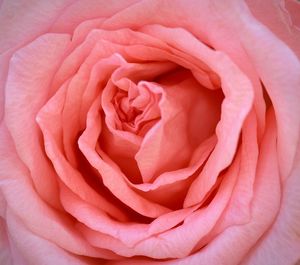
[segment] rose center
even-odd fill
[[[117,124],[117,129],[130,132],[139,135],[144,135],[147,131],[160,117],[160,111],[158,105],[161,95],[152,91],[146,86],[141,83],[137,85],[130,80],[124,78],[124,79],[119,81],[124,85],[120,88],[118,88],[114,96],[111,101],[114,107],[118,121]]]

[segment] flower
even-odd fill
[[[1,89],[0,166],[0,232],[1,264],[252,264],[293,264],[299,260],[300,246],[300,210],[299,206],[300,182],[299,134],[300,120],[300,62],[299,3],[295,1],[244,1],[184,0],[104,1],[4,1],[0,5],[0,85]]]

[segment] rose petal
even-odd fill
[[[72,33],[78,24],[84,21],[96,18],[103,18],[110,17],[121,10],[123,10],[135,4],[139,0],[125,0],[111,1],[109,6],[105,0],[88,0],[83,3],[80,1],[74,1],[68,6],[63,11],[53,24],[50,30],[54,32],[65,32]]]
[[[63,199],[64,205],[69,213],[76,218],[79,222],[78,226],[85,237],[92,239],[92,246],[95,239],[96,245],[100,248],[108,249],[112,250],[116,253],[127,255],[134,255],[134,250],[130,250],[139,242],[157,234],[167,231],[180,223],[196,209],[196,206],[188,209],[182,209],[165,214],[157,218],[149,224],[137,223],[132,222],[126,223],[117,222],[98,209],[91,205],[86,205],[81,202],[78,197],[66,189],[62,185],[63,193]],[[115,246],[110,242],[117,242]],[[98,241],[103,239],[105,240],[102,243]],[[119,245],[122,249],[118,249]],[[95,236],[90,235],[95,233]]]
[[[153,217],[157,217],[164,213],[171,211],[167,208],[162,206],[146,200],[146,199],[136,193],[130,188],[126,182],[126,178],[119,169],[99,147],[97,147],[97,142],[101,129],[101,122],[98,111],[100,107],[100,100],[99,96],[94,102],[89,112],[87,120],[87,128],[80,137],[78,141],[79,147],[92,166],[98,170],[105,186],[119,199],[128,206],[144,216]]]
[[[257,0],[252,1],[246,1],[249,8],[252,13],[260,22],[266,26],[290,47],[297,55],[300,59],[300,49],[299,45],[300,39],[300,31],[299,10],[300,6],[296,0],[275,0],[277,1],[267,0],[262,2]]]
[[[298,148],[297,155],[295,161],[293,170],[287,179],[282,183],[282,192],[281,207],[275,222],[269,230],[264,235],[249,254],[245,262],[245,264],[253,265],[273,263],[278,265],[291,264],[297,264],[300,259],[300,208],[299,204],[300,196],[300,188],[299,184],[300,178],[300,149]]]
[[[53,243],[28,231],[16,215],[14,215],[9,209],[6,216],[8,227],[8,231],[11,244],[14,250],[13,255],[11,256],[14,261],[14,264],[41,264],[50,265],[55,263],[59,260],[60,264],[64,265],[71,264],[82,265],[86,264],[86,260],[83,258],[78,258],[78,256],[73,255],[64,250]],[[34,251],[34,255],[32,255],[33,249]]]
[[[72,226],[72,221],[67,216],[63,215],[60,211],[56,211],[43,201],[36,192],[32,184],[31,177],[27,169],[16,154],[12,140],[7,130],[3,125],[0,128],[0,137],[1,141],[0,156],[2,158],[0,161],[1,190],[7,203],[7,208],[8,208],[21,219],[22,223],[33,233],[42,237],[56,244],[60,247],[73,253],[80,255],[85,255],[97,257],[109,257],[105,253],[97,251],[87,244]]]
[[[221,15],[223,23],[226,23],[228,32],[232,32],[237,39],[231,39],[237,42],[241,42],[255,68],[266,88],[274,107],[278,124],[278,140],[280,171],[281,169],[283,178],[287,177],[292,166],[294,159],[299,135],[300,121],[299,117],[300,107],[298,103],[300,98],[300,92],[293,89],[299,86],[300,82],[300,78],[299,74],[300,68],[300,64],[299,60],[294,52],[265,26],[257,21],[251,14],[245,3],[237,3],[233,1],[224,5],[216,4],[217,10]],[[230,49],[225,44],[223,50]],[[266,57],[270,63],[265,64]]]
[[[26,44],[26,43],[47,32],[47,30],[53,22],[62,11],[72,1],[68,0],[63,2],[58,1],[56,2],[36,2],[35,0],[23,1],[22,0],[14,1],[4,0],[1,6],[0,19],[0,30],[1,34],[0,45],[0,54],[9,49],[11,50],[17,47],[21,47]]]
[[[153,183],[148,183],[134,184],[128,181],[130,185],[146,198],[152,201],[159,203],[168,207],[174,209],[182,208],[182,204],[185,197],[188,189],[191,183],[195,177],[196,172],[203,164],[208,158],[216,143],[216,139],[215,135],[202,142],[199,146],[194,152],[190,162],[190,165],[187,167],[173,171],[163,173],[156,178]],[[176,197],[176,200],[172,199]]]
[[[69,42],[69,36],[65,35],[48,34],[39,38],[34,42],[15,53],[10,62],[10,66],[5,87],[5,122],[14,140],[19,155],[30,171],[34,184],[42,198],[56,207],[59,207],[58,197],[55,173],[46,158],[41,141],[41,135],[36,123],[35,118],[38,111],[43,105],[47,99],[52,76],[56,70]]]
[[[122,212],[101,194],[96,192],[93,188],[89,186],[79,171],[71,165],[65,157],[62,150],[63,143],[62,142],[62,133],[61,114],[64,104],[68,83],[65,86],[61,87],[59,91],[53,96],[41,110],[37,116],[37,120],[43,133],[45,144],[45,149],[48,156],[52,162],[58,176],[67,187],[68,187],[83,200],[88,203],[95,205],[104,211],[108,212],[113,216],[120,220],[127,219]]]
[[[161,120],[148,132],[143,140],[141,147],[135,157],[143,178],[144,182],[149,182],[153,180],[158,176],[164,172],[172,171],[187,166],[192,153],[199,144],[213,133],[216,124],[219,118],[219,112],[220,100],[218,100],[218,94],[202,87],[191,78],[184,80],[178,81],[176,85],[168,86],[164,86],[164,93],[161,102],[159,103],[161,112]],[[145,85],[154,86],[150,83],[145,83]],[[210,115],[205,115],[208,111]]]
[[[240,155],[238,155],[233,165],[227,173],[216,196],[208,207],[200,209],[191,214],[185,219],[183,224],[177,227],[153,237],[151,237],[136,244],[134,248],[136,255],[141,255],[159,259],[170,258],[181,258],[189,255],[199,240],[208,233],[216,223],[222,212],[226,206],[230,197],[232,188],[238,176],[238,172],[240,159]]]
[[[82,102],[87,99],[82,96],[88,93],[92,93],[92,95],[98,95],[100,87],[97,85],[104,82],[111,73],[115,64],[122,63],[122,58],[115,58],[118,56],[114,56],[109,59],[107,57],[113,53],[115,49],[101,44],[95,45],[91,52],[80,66],[76,74],[72,78],[68,86],[62,113],[63,135],[63,141],[65,154],[69,162],[73,165],[77,165],[75,150],[76,145],[75,142],[79,134],[85,127],[85,122],[80,122],[87,113],[87,108],[92,102],[91,100],[87,102]],[[102,75],[95,80],[90,80],[91,72],[94,68],[96,63],[101,62],[102,60]],[[89,86],[88,88],[95,91],[87,91],[87,85],[92,82],[96,85],[93,87]],[[85,104],[85,112],[83,112],[82,105]],[[107,75],[103,74],[107,71]]]

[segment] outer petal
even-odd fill
[[[140,0],[110,0],[109,4],[104,0],[94,0],[76,1],[72,0],[73,3],[66,7],[64,11],[60,15],[58,19],[54,22],[51,28],[51,32],[67,32],[71,33],[76,27],[80,23],[84,21],[96,18],[108,18],[121,11],[129,7]]]
[[[255,17],[265,25],[291,48],[297,55],[299,59],[300,57],[300,5],[299,1],[295,0],[268,0],[264,1],[254,0],[246,0],[247,3],[251,11]]]
[[[283,197],[281,201],[281,208],[275,223],[255,247],[252,253],[250,253],[248,258],[245,263],[248,265],[256,265],[271,264],[278,265],[295,264],[300,261],[300,203],[299,205],[300,197],[300,149],[298,146],[298,153],[295,160],[294,168],[290,176],[283,184]]]
[[[44,238],[56,244],[62,248],[79,255],[83,255],[110,258],[115,256],[110,253],[97,251],[84,241],[74,228],[72,222],[67,215],[63,214],[59,211],[55,211],[40,198],[37,193],[32,184],[28,170],[20,160],[16,154],[12,140],[9,135],[6,128],[2,125],[0,128],[0,182],[0,188],[7,203],[7,208],[19,217],[22,222],[31,232]]]
[[[27,230],[18,217],[8,210],[6,217],[7,222],[10,241],[14,248],[14,252],[12,256],[14,260],[14,264],[22,265],[33,264],[31,265],[39,264],[48,265],[57,264],[58,261],[60,265],[66,265],[70,264],[79,265],[86,265],[87,263],[83,258],[79,258],[71,254],[54,244],[34,234]],[[91,265],[94,263],[89,263]]]
[[[295,156],[299,139],[300,121],[299,113],[300,113],[300,89],[296,89],[300,87],[300,61],[292,50],[268,29],[261,24],[252,17],[246,5],[240,5],[233,2],[229,5],[219,5],[223,18],[237,35],[264,84],[274,106],[277,123],[278,137],[278,152],[280,169],[283,179],[287,177],[291,171]]]
[[[20,47],[38,36],[47,32],[47,30],[60,13],[72,0],[61,1],[61,0],[48,1],[28,0],[30,1],[18,0],[14,1],[4,0],[1,6],[0,13],[0,32],[1,36],[0,43],[0,54],[9,49],[12,50],[13,48]]]
[[[48,96],[51,79],[59,64],[62,59],[69,42],[69,36],[61,34],[48,34],[41,37],[34,42],[15,53],[10,62],[10,66],[5,88],[5,121],[15,143],[17,151],[22,161],[26,164],[32,175],[33,181],[41,197],[58,208],[58,203],[54,198],[58,198],[55,177],[56,176],[44,153],[43,146],[40,141],[41,137],[41,133],[36,123],[35,118],[39,109],[43,106]]]

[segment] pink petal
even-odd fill
[[[139,0],[123,0],[113,1],[108,5],[105,0],[88,0],[84,2],[78,1],[72,1],[65,9],[55,21],[51,28],[51,31],[56,32],[67,32],[72,33],[78,24],[84,21],[96,18],[105,18],[113,16],[116,13],[129,7],[137,2]]]
[[[300,21],[299,19],[300,5],[297,1],[293,0],[267,0],[262,2],[257,0],[252,1],[246,1],[249,8],[255,18],[265,25],[292,49],[300,60],[300,49],[299,45],[300,39]]]
[[[200,144],[198,148],[194,152],[190,161],[190,165],[187,167],[179,169],[174,171],[166,172],[160,175],[155,179],[153,183],[144,183],[138,184],[128,183],[138,191],[146,198],[150,200],[167,206],[173,209],[176,208],[176,209],[181,208],[184,199],[187,191],[191,183],[195,177],[196,172],[203,164],[207,159],[215,146],[216,142],[216,138],[215,135]],[[176,196],[176,200],[172,199]]]
[[[161,111],[161,120],[145,135],[141,147],[135,157],[145,183],[149,182],[164,172],[172,171],[187,166],[192,153],[199,144],[213,133],[216,124],[219,118],[219,112],[218,107],[220,104],[219,95],[200,86],[191,78],[179,81],[176,85],[164,86],[165,97],[163,93],[162,101],[159,103]],[[206,115],[207,110],[211,115]],[[154,86],[151,83],[145,85]]]
[[[134,210],[143,215],[151,217],[157,217],[164,213],[171,211],[167,208],[159,205],[146,200],[146,199],[136,193],[130,188],[126,182],[124,174],[119,169],[99,147],[98,149],[96,145],[101,129],[101,123],[98,110],[100,101],[98,97],[91,108],[87,120],[87,127],[79,139],[79,147],[92,166],[98,170],[102,178],[104,185],[120,200]]]
[[[216,196],[208,207],[200,209],[191,214],[185,219],[183,224],[166,232],[162,233],[155,237],[151,237],[142,241],[135,245],[135,251],[140,255],[146,256],[159,259],[170,258],[182,258],[188,256],[201,238],[207,234],[213,228],[227,204],[230,198],[232,188],[238,176],[238,170],[240,159],[239,154],[232,167],[226,174],[219,190]]]
[[[14,1],[4,0],[1,6],[0,19],[0,30],[1,34],[0,45],[0,54],[7,50],[14,50],[18,47],[20,47],[33,40],[37,37],[47,32],[48,29],[56,18],[71,1],[70,0],[53,2],[37,2],[33,0],[26,1],[20,0]]]
[[[51,265],[57,263],[59,260],[59,264],[65,265],[69,264],[84,265],[87,261],[83,258],[78,258],[78,256],[73,255],[69,253],[60,247],[50,241],[45,240],[44,238],[34,234],[29,231],[20,220],[10,209],[7,213],[6,218],[8,226],[8,230],[10,241],[14,249],[12,257],[14,264],[40,264]]]
[[[226,27],[225,25],[226,19],[222,15],[223,10],[217,7],[222,6],[218,2],[190,0],[187,5],[185,0],[165,1],[162,3],[157,3],[149,0],[138,3],[130,8],[119,13],[104,22],[102,27],[112,30],[120,27],[137,28],[141,28],[142,26],[154,24],[161,25],[172,28],[184,28],[198,38],[200,41],[213,47],[217,50],[225,51],[250,79],[252,83],[255,94],[255,107],[258,117],[258,122],[259,138],[261,138],[264,128],[264,118],[265,106],[260,81],[255,69],[249,61],[248,56],[241,45],[239,39],[233,37],[235,33],[230,30],[231,26],[237,23],[233,22]],[[229,9],[227,14],[231,14]],[[228,5],[225,1],[224,5]],[[147,10],[146,14],[143,10]]]
[[[58,176],[65,185],[69,188],[83,200],[87,203],[97,206],[104,211],[109,212],[118,219],[127,219],[122,212],[101,194],[97,192],[91,187],[87,183],[80,172],[70,164],[64,155],[62,148],[63,147],[62,136],[63,127],[61,123],[61,114],[64,106],[65,96],[66,98],[67,85],[61,88],[47,103],[41,110],[37,116],[37,120],[43,133],[45,144],[45,149],[49,158],[52,162]]]
[[[287,177],[291,170],[295,156],[297,144],[299,138],[300,122],[299,116],[300,110],[299,99],[300,101],[300,90],[294,88],[300,87],[300,62],[293,50],[292,50],[274,34],[253,18],[245,5],[226,4],[226,6],[218,5],[224,14],[224,19],[230,24],[230,28],[235,31],[237,36],[243,45],[249,56],[249,58],[254,65],[256,70],[265,86],[273,104],[278,125],[278,141],[279,163],[283,178]],[[265,62],[267,57],[269,63]],[[230,9],[230,15],[227,13]]]
[[[134,246],[141,241],[146,240],[152,236],[157,236],[157,234],[167,231],[180,223],[196,209],[196,206],[189,209],[183,209],[162,215],[149,224],[137,223],[132,222],[128,223],[123,223],[116,221],[108,216],[92,205],[87,205],[83,204],[78,197],[63,187],[64,192],[63,193],[63,201],[66,208],[79,222],[78,226],[85,237],[92,239],[91,244],[100,248],[108,249],[112,250],[116,253],[123,255],[134,255],[135,251]],[[108,242],[118,242],[118,245],[123,249],[117,249],[119,248]],[[95,233],[95,236],[90,235]],[[104,239],[103,243],[100,241]]]
[[[106,48],[100,44],[96,44],[95,46],[87,56],[80,66],[76,74],[72,77],[68,86],[62,113],[63,133],[63,139],[65,154],[72,165],[76,165],[77,162],[75,154],[76,152],[75,143],[79,133],[85,128],[85,124],[84,120],[86,116],[88,109],[92,102],[90,95],[89,97],[89,101],[86,102],[87,98],[87,93],[91,93],[95,97],[99,92],[99,84],[106,81],[106,80],[111,74],[116,64],[120,64],[122,60],[116,56],[109,59],[105,57],[112,55],[111,48]],[[102,64],[101,71],[102,69],[101,77],[94,80],[90,80],[91,76],[91,71],[94,70],[96,63],[99,70],[99,64]],[[92,88],[91,83],[95,85]],[[82,108],[83,105],[85,112]],[[96,78],[94,73],[94,78]]]
[[[11,134],[17,149],[19,155],[30,171],[34,184],[38,191],[41,197],[56,207],[59,207],[57,188],[55,173],[46,158],[43,148],[44,148],[39,139],[41,139],[41,134],[35,120],[37,113],[47,99],[52,76],[57,69],[60,61],[63,57],[64,53],[69,42],[69,37],[65,35],[48,34],[41,37],[29,45],[21,49],[15,53],[10,61],[10,66],[5,87],[5,122]]]
[[[253,250],[249,254],[244,264],[255,265],[273,263],[278,265],[295,264],[300,261],[300,241],[299,237],[300,233],[300,208],[299,204],[300,196],[300,149],[298,148],[293,170],[287,179],[283,182],[282,189],[282,196],[280,209],[275,222],[255,246]]]
[[[43,201],[36,192],[32,184],[31,177],[28,170],[20,160],[16,154],[13,143],[5,127],[0,127],[0,137],[1,141],[0,156],[1,157],[0,164],[1,188],[2,193],[9,209],[20,218],[22,222],[31,232],[44,238],[58,245],[59,247],[79,255],[86,255],[98,257],[107,257],[105,253],[97,251],[87,244],[72,226],[72,221],[60,211],[56,211]]]

